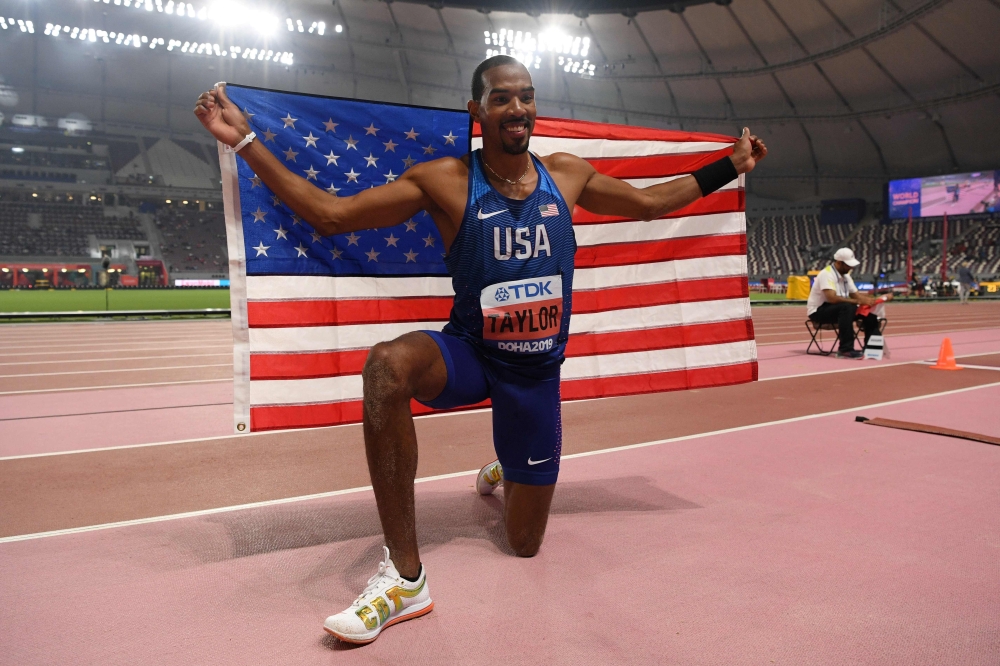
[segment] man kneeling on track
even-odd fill
[[[863,357],[863,352],[854,349],[854,321],[858,315],[858,308],[863,305],[872,306],[876,304],[875,298],[859,293],[850,274],[851,270],[860,264],[850,248],[840,248],[834,255],[834,262],[822,270],[814,280],[807,303],[807,315],[816,324],[836,323],[838,327],[839,348],[836,357],[858,359]],[[870,337],[878,331],[878,317],[869,310],[862,318],[866,346]]]
[[[483,467],[476,487],[486,495],[504,481],[504,522],[509,546],[518,556],[535,556],[542,542],[559,467],[561,446],[560,369],[568,337],[576,244],[570,216],[576,204],[593,213],[653,221],[714,191],[752,169],[768,151],[746,128],[731,154],[689,175],[642,189],[601,174],[583,159],[562,152],[538,158],[527,151],[536,116],[534,90],[528,70],[518,61],[502,54],[482,62],[474,72],[469,112],[482,126],[483,148],[463,158],[443,158],[413,166],[394,182],[341,199],[292,174],[254,137],[240,109],[229,100],[222,85],[200,96],[194,114],[218,140],[232,146],[278,197],[325,236],[400,224],[425,209],[433,217],[448,252],[445,259],[456,293],[450,321],[443,331],[413,332],[371,348],[363,372],[363,427],[368,464],[386,545],[384,561],[354,604],[327,619],[323,628],[344,642],[371,643],[386,626],[427,613],[433,608],[417,544],[413,486],[417,465],[417,445],[410,400],[445,409],[492,400],[494,440],[498,461]],[[512,303],[547,325],[544,337],[518,332],[509,322]],[[512,253],[512,238],[522,248]],[[528,282],[537,287],[533,293],[523,285]]]

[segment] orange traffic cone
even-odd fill
[[[950,338],[945,337],[941,345],[938,359],[936,364],[929,366],[933,369],[944,370],[958,370],[963,369],[956,363]]]

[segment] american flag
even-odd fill
[[[417,329],[441,330],[448,318],[454,293],[444,265],[442,241],[430,217],[424,212],[398,226],[323,237],[289,210],[231,150],[219,144],[229,249],[234,339],[236,432],[324,426],[361,421],[362,367],[370,346]],[[570,338],[562,371],[562,398],[571,400],[725,385],[756,380],[757,361],[748,294],[743,176],[719,191],[657,221],[639,221],[574,210],[577,251]],[[446,156],[459,157],[482,144],[477,125],[471,127],[467,112],[301,95],[230,85],[227,94],[241,107],[258,137],[286,166],[321,188],[343,196],[390,182],[415,163]],[[534,153],[570,152],[588,160],[599,171],[642,187],[679,177],[732,152],[731,137],[539,117],[530,143]],[[413,402],[414,415],[432,411]]]
[[[560,213],[557,205],[551,202],[550,204],[539,206],[539,210],[541,217],[549,217],[556,216]]]

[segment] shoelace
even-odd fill
[[[384,561],[380,562],[377,573],[370,578],[366,586],[362,592],[353,603],[352,606],[356,606],[361,605],[365,597],[377,589],[382,579],[385,575],[387,571],[387,564],[389,560],[389,555],[388,548],[384,546]]]

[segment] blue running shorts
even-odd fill
[[[438,344],[447,367],[447,384],[439,396],[423,404],[436,409],[448,409],[475,404],[490,397],[492,403],[494,448],[503,469],[504,478],[517,483],[532,485],[549,485],[555,483],[558,475],[562,438],[559,367],[529,376],[485,356],[472,344],[453,335],[432,331],[423,331]]]

